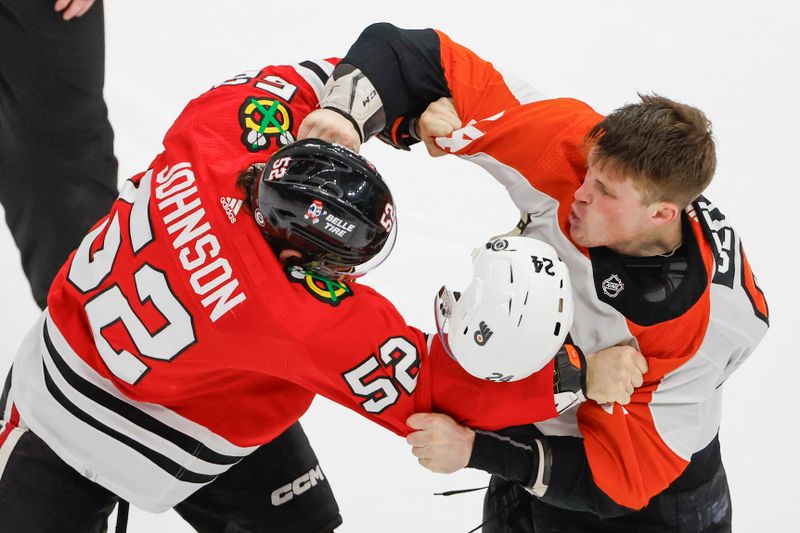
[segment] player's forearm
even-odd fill
[[[470,375],[447,354],[436,336],[431,344],[427,379],[430,379],[432,399],[431,404],[432,412],[446,413],[462,424],[473,428],[491,430],[549,419],[557,415],[553,384],[554,366],[549,362],[543,369],[522,380],[505,383],[497,383],[476,378]]]
[[[592,513],[605,518],[627,514],[634,510],[619,505],[609,498],[595,483],[585,455],[582,439],[570,437],[558,437],[532,436],[537,431],[532,428],[511,428],[497,432],[476,431],[474,444],[468,467],[480,469],[519,483],[535,496],[552,505],[567,509]]]
[[[418,141],[415,129],[416,120],[430,103],[450,94],[441,60],[439,34],[433,30],[404,30],[387,23],[377,23],[366,28],[333,72],[327,83],[319,104],[322,111],[312,114],[301,128],[300,136],[316,136],[334,141],[341,137],[353,148],[377,134],[381,139],[398,148],[407,149]],[[335,112],[344,117],[353,127],[359,139],[351,139],[353,131],[339,119],[334,118]]]
[[[342,64],[351,65],[359,69],[370,81],[382,99],[386,118],[386,124],[392,124],[396,118],[402,115],[417,116],[432,102],[442,97],[450,95],[440,57],[440,43],[438,34],[433,29],[409,30],[398,28],[388,23],[378,23],[367,26],[342,60]]]
[[[547,464],[549,477],[546,481],[546,489],[542,494],[541,499],[550,504],[562,508],[593,513],[603,518],[619,516],[633,512],[635,510],[615,503],[596,483],[586,456],[583,439],[572,437],[560,437],[549,436],[542,437],[543,451],[537,458],[537,463]],[[533,486],[533,477],[528,486]]]
[[[583,439],[543,436],[532,425],[493,432],[477,432],[469,465],[520,483],[533,494],[555,506],[596,514],[602,517],[616,516],[632,512],[630,508],[617,504],[594,481],[596,476],[610,474],[594,473],[590,470]],[[554,358],[554,380],[553,391],[560,413],[588,397],[607,396],[608,401],[623,401],[623,395],[629,400],[624,386],[633,380],[641,385],[641,374],[648,369],[640,353],[628,347],[613,347],[591,355],[588,361],[577,346],[566,343]],[[594,374],[594,387],[587,391],[587,371]]]
[[[502,430],[498,432],[489,432],[476,430],[472,451],[467,467],[476,468],[521,484],[527,486],[534,468],[539,463],[529,441],[527,444],[513,439]],[[519,439],[527,442],[529,439]]]

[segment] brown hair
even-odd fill
[[[691,106],[679,103],[658,95],[639,95],[641,103],[625,105],[609,114],[588,133],[586,139],[591,149],[590,164],[607,165],[631,177],[643,196],[643,201],[647,204],[656,201],[670,201],[683,208],[696,198],[709,184],[714,174],[716,163],[715,149],[710,122],[702,111]]]
[[[253,190],[265,166],[262,162],[253,164],[245,170],[241,171],[237,178],[236,186],[245,196],[244,206],[251,210]]]

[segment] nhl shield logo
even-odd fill
[[[609,277],[603,281],[602,286],[603,291],[607,296],[611,298],[615,298],[624,289],[624,285],[618,275],[614,274]]]

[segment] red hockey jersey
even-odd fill
[[[366,285],[330,281],[297,268],[287,270],[278,262],[243,204],[244,194],[235,186],[238,174],[293,140],[301,121],[315,106],[335,60],[271,67],[232,78],[189,103],[164,138],[164,149],[146,171],[125,182],[111,212],[90,231],[59,273],[49,295],[49,307],[24,342],[13,366],[11,399],[22,420],[76,470],[138,506],[154,512],[168,509],[262,444],[272,440],[305,412],[317,392],[404,436],[408,432],[405,419],[417,411],[444,411],[470,426],[492,429],[554,417],[551,365],[528,380],[499,385],[470,377],[445,354],[438,343],[406,324],[392,305]]]
[[[768,328],[768,307],[750,268],[738,235],[718,209],[702,196],[687,208],[684,218],[684,242],[687,242],[692,280],[665,303],[652,304],[639,295],[613,254],[582,248],[570,240],[568,215],[574,192],[582,184],[588,166],[584,135],[603,118],[585,103],[572,99],[544,99],[541,93],[506,75],[438,31],[442,72],[464,127],[437,141],[441,148],[478,164],[505,186],[514,202],[530,219],[523,233],[551,243],[569,267],[574,291],[575,318],[571,336],[587,352],[622,343],[635,344],[648,359],[649,369],[643,386],[635,391],[629,406],[604,408],[590,401],[562,416],[537,425],[545,434],[581,435],[595,483],[618,504],[639,509],[683,472],[692,454],[708,445],[719,429],[723,382],[753,350]]]

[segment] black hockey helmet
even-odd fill
[[[286,146],[274,153],[262,171],[252,196],[252,207],[255,219],[268,241],[278,248],[292,248],[304,254],[303,263],[306,268],[334,279],[358,277],[383,261],[392,249],[396,235],[396,223],[394,205],[391,192],[373,165],[361,156],[344,147],[317,139],[306,139]]]

